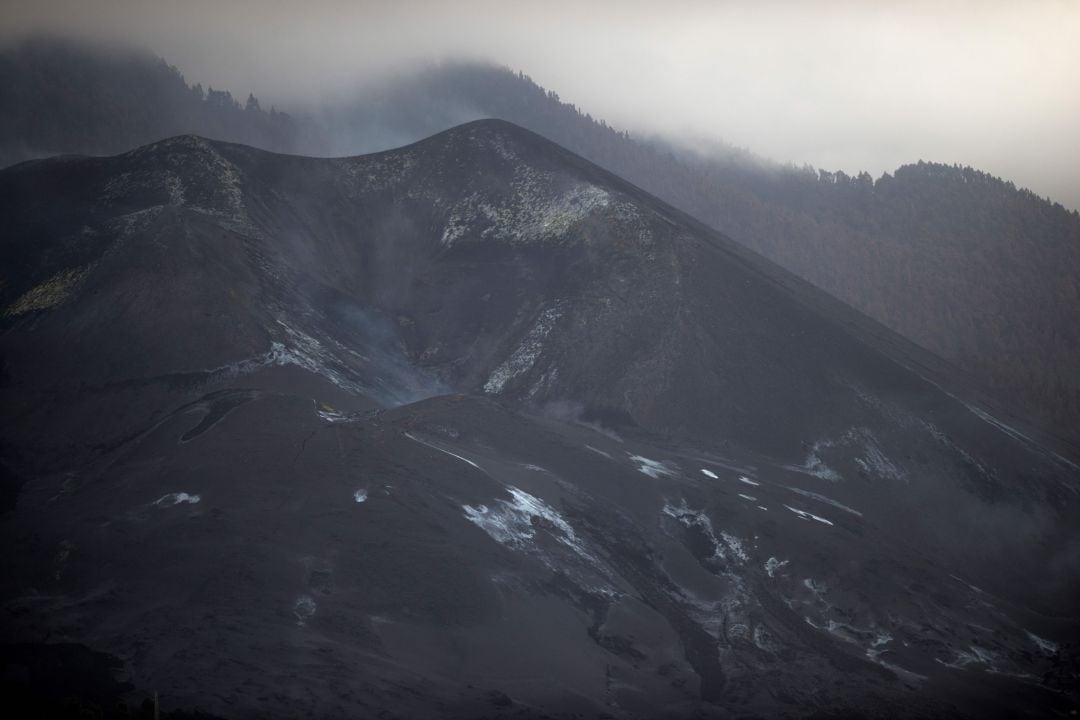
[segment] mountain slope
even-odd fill
[[[500,67],[450,62],[361,94],[355,105],[330,114],[329,150],[338,154],[376,149],[385,141],[406,143],[471,118],[496,117],[527,127],[618,174],[780,264],[964,370],[1001,404],[1078,447],[1080,435],[1080,388],[1074,368],[1080,355],[1080,334],[1074,319],[1080,308],[1080,283],[1067,269],[1080,265],[1080,214],[978,170],[921,162],[903,166],[879,178],[780,165],[730,146],[693,151],[663,140],[631,138],[540,87],[527,77]]]
[[[186,131],[278,151],[333,155],[367,152],[408,143],[472,119],[495,116],[524,126],[613,171],[770,258],[967,372],[1004,413],[1020,415],[1077,451],[1080,446],[1080,389],[1074,369],[1080,356],[1080,333],[1074,320],[1080,305],[1080,286],[1069,269],[1080,264],[1080,214],[974,169],[922,163],[904,166],[880,179],[778,165],[729,146],[692,151],[666,141],[635,139],[574,107],[519,73],[483,64],[450,63],[388,80],[385,86],[361,89],[351,103],[287,115],[263,112],[252,97],[242,111],[228,93],[189,88],[177,71],[161,61],[131,54],[108,54],[64,42],[38,40],[0,54],[0,164],[56,152],[112,153]]]
[[[168,709],[199,706],[224,716],[369,714],[388,709],[404,716],[572,714],[869,714],[900,708],[910,716],[1048,714],[1075,702],[1077,468],[984,414],[926,355],[794,277],[617,178],[532,133],[500,121],[467,124],[396,152],[334,160],[290,157],[187,136],[111,158],[58,158],[0,171],[3,435],[9,504],[0,532],[10,548],[0,587],[6,635],[22,643],[75,642],[120,658],[136,688],[159,690]]]

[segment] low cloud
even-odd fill
[[[1018,3],[1001,0],[861,2],[851,0],[751,2],[534,2],[349,2],[345,0],[189,2],[39,0],[0,9],[0,30],[6,34],[45,31],[137,44],[166,57],[193,81],[256,95],[285,109],[340,98],[402,66],[456,57],[492,60],[522,70],[569,101],[619,127],[640,133],[660,133],[690,141],[720,138],[778,160],[876,174],[919,159],[973,165],[1076,208],[1080,206],[1080,86],[1074,80],[1080,62],[1080,4],[1059,0]]]

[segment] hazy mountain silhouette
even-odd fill
[[[1080,266],[1080,215],[977,170],[919,162],[878,179],[780,165],[724,145],[694,151],[662,141],[632,138],[568,104],[519,73],[488,65],[449,63],[399,77],[358,94],[354,102],[302,113],[297,119],[253,106],[243,110],[226,92],[206,94],[188,87],[177,71],[158,59],[131,54],[106,54],[59,42],[37,41],[0,55],[0,163],[59,152],[112,153],[179,133],[195,133],[278,151],[323,155],[348,155],[402,145],[473,119],[496,116],[526,127],[609,169],[774,260],[966,371],[1003,409],[1020,414],[1077,448],[1080,441],[1080,381],[1074,371],[1080,354],[1080,280],[1068,269]]]
[[[355,107],[338,109],[326,136],[334,153],[360,152],[418,139],[461,121],[482,117],[500,117],[542,134],[610,170],[756,250],[958,366],[1009,407],[1076,445],[1080,440],[1080,380],[1074,370],[1080,357],[1080,279],[1068,269],[1080,266],[1080,214],[974,169],[920,162],[878,178],[782,165],[724,144],[693,150],[660,140],[631,138],[540,87],[525,75],[504,68],[467,63],[449,63],[396,81],[359,97]]]
[[[0,171],[2,423],[7,512],[0,520],[5,556],[0,591],[11,678],[37,677],[25,648],[65,641],[117,658],[134,688],[158,691],[166,710],[198,707],[221,716],[559,716],[620,717],[760,715],[1050,716],[1076,705],[1079,576],[1077,467],[986,412],[951,368],[770,262],[563,148],[506,122],[481,120],[396,151],[338,160],[286,156],[185,135],[114,157],[44,159]]]
[[[201,83],[190,87],[177,69],[154,55],[137,50],[89,45],[57,38],[35,37],[20,41],[0,50],[0,166],[58,154],[113,154],[178,134],[195,133],[282,151],[297,150],[297,126],[289,116],[272,108],[265,111],[251,94],[243,104],[226,90],[203,89]]]

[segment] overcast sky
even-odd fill
[[[245,96],[249,91],[281,107],[330,95],[404,63],[461,56],[494,60],[525,72],[566,100],[620,128],[698,139],[719,138],[775,159],[873,175],[919,159],[968,164],[1004,177],[1073,208],[1080,208],[1080,0],[865,0],[597,1],[444,0],[440,1],[284,0],[0,0],[0,30],[48,30],[137,43],[165,57],[189,78]]]

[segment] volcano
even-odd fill
[[[1080,468],[1031,429],[990,412],[957,371],[752,252],[538,135],[501,121],[477,121],[398,150],[346,159],[305,159],[185,135],[109,158],[57,157],[0,170],[0,326],[4,572],[0,581],[8,690],[35,701],[71,693],[77,667],[108,667],[104,703],[156,693],[166,714],[198,710],[219,717],[1055,717],[1077,707],[1080,586]]]

